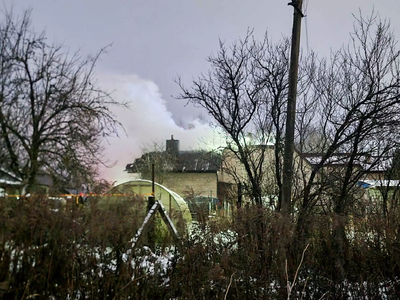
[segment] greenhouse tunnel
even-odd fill
[[[181,196],[162,185],[154,182],[154,193],[155,199],[161,201],[166,211],[176,228],[182,233],[182,230],[190,225],[192,221],[191,214],[187,203]],[[127,197],[134,195],[138,195],[138,201],[142,201],[138,205],[143,211],[143,220],[146,213],[148,196],[152,195],[152,180],[135,179],[120,184],[114,187],[110,191],[110,195],[104,199],[106,201],[110,203],[121,201]]]

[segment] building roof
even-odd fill
[[[0,185],[20,185],[22,181],[21,178],[20,178],[11,172],[1,167],[0,168]]]
[[[216,173],[220,169],[222,161],[219,155],[211,152],[201,151],[179,151],[177,156],[171,156],[168,152],[164,151],[162,152],[152,152],[143,154],[141,158],[136,159],[133,163],[127,164],[125,170],[129,173],[139,173],[152,161],[156,159],[164,161],[163,162],[165,170],[171,172],[204,173]]]
[[[360,180],[358,183],[358,185],[364,188],[371,188],[390,187],[395,187],[399,188],[400,186],[400,180]]]
[[[374,156],[362,154],[357,154],[354,158],[353,164],[359,166],[365,170],[371,172],[383,172],[388,170],[392,166],[392,162],[393,158],[390,156]],[[324,164],[324,166],[342,166],[347,165],[352,155],[348,153],[335,153],[328,158]],[[325,154],[321,153],[303,153],[302,156],[307,161],[314,166],[320,163]]]
[[[202,172],[209,172],[213,173],[218,171],[221,166],[221,157],[211,152],[193,151],[180,151],[176,162],[174,167],[175,171],[180,172],[191,172],[195,173]]]
[[[22,184],[22,180],[20,177],[0,166],[0,185],[20,185]],[[35,179],[35,184],[43,186],[53,186],[54,182],[53,177],[49,174],[43,171],[40,171],[36,174]]]

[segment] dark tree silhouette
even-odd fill
[[[98,87],[94,74],[94,67],[100,55],[105,52],[103,48],[95,56],[81,57],[79,53],[69,53],[65,47],[47,42],[44,33],[35,34],[30,23],[30,11],[26,11],[19,19],[11,12],[6,12],[0,25],[0,162],[3,167],[13,172],[21,178],[25,187],[30,187],[35,184],[35,176],[42,171],[62,177],[66,180],[78,181],[89,177],[95,173],[97,164],[101,161],[101,139],[115,133],[119,123],[110,110],[111,105],[119,105],[109,94]]]

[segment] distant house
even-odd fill
[[[278,168],[282,177],[282,172],[281,168],[283,163],[283,157],[279,156],[280,170],[277,166],[276,147],[275,142],[267,141],[263,144],[259,144],[247,145],[247,158],[254,173],[261,178],[262,200],[264,205],[277,207],[280,191],[278,181],[277,170]],[[249,183],[248,175],[244,165],[239,159],[235,153],[228,149],[223,150],[223,166],[220,173],[220,182],[224,183],[233,195],[239,198],[242,193],[244,202],[250,201],[250,196],[245,189],[245,185]],[[308,178],[312,168],[311,164],[301,156],[301,154],[295,149],[293,156],[293,174],[292,189],[294,194],[303,188],[304,178]]]
[[[4,169],[4,168],[0,167],[0,197],[3,197],[9,194],[10,195],[19,194],[19,191],[22,181],[20,178],[11,172]]]
[[[343,175],[343,171],[349,164],[352,158],[352,167],[354,168],[354,172],[358,172],[361,180],[380,180],[385,179],[386,174],[390,169],[392,165],[392,156],[375,156],[360,154],[354,156],[348,153],[334,153],[324,162],[322,170],[319,172],[322,174],[330,175],[334,174]],[[318,165],[323,158],[324,154],[320,153],[303,153],[302,157],[310,163],[314,167]]]
[[[317,175],[316,185],[322,187],[318,204],[322,206],[328,206],[331,199],[343,191],[340,189],[346,188],[346,192],[351,194],[354,203],[360,207],[364,207],[366,211],[372,212],[383,203],[382,202],[394,197],[399,197],[400,193],[400,183],[397,177],[392,174],[393,160],[393,156],[376,156],[361,154],[354,155],[347,153],[334,153],[324,162]],[[325,154],[317,153],[303,153],[302,157],[310,163],[313,168],[320,165]]]
[[[3,197],[7,195],[11,196],[12,195],[18,197],[20,194],[23,186],[23,182],[21,178],[20,178],[12,172],[7,170],[0,166],[0,196]],[[34,191],[47,194],[52,186],[53,188],[54,182],[53,177],[49,174],[45,172],[38,172],[35,178],[35,184]]]
[[[166,146],[165,151],[144,153],[140,158],[136,159],[133,163],[127,164],[125,170],[129,173],[141,173],[143,178],[151,179],[151,164],[155,163],[155,181],[167,187],[185,198],[204,197],[218,197],[219,190],[218,187],[218,173],[221,167],[221,160],[219,156],[211,152],[201,151],[181,151],[179,148],[179,140],[175,140],[172,135],[171,139],[166,141]]]

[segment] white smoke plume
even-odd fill
[[[100,167],[100,177],[110,181],[116,181],[118,182],[126,180],[129,176],[124,170],[126,165],[142,155],[142,151],[143,147],[151,145],[154,143],[165,145],[165,140],[170,139],[172,134],[175,139],[180,140],[180,149],[183,150],[211,149],[219,146],[217,141],[221,140],[218,136],[215,129],[207,123],[197,119],[193,119],[189,124],[182,126],[177,125],[173,118],[172,113],[167,109],[166,102],[162,97],[158,87],[153,81],[143,79],[136,75],[103,75],[99,76],[99,85],[104,89],[108,91],[112,91],[113,98],[118,101],[129,101],[129,109],[123,108],[117,108],[113,109],[114,113],[125,129],[126,133],[121,130],[118,137],[109,138],[105,145],[106,150],[104,154],[106,159],[110,162],[116,162],[112,168]]]

